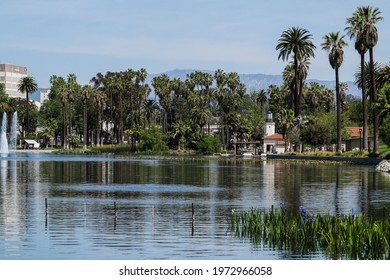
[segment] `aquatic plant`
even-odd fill
[[[314,215],[307,211],[306,207],[301,206],[298,211],[288,211],[284,203],[280,203],[280,210],[276,210],[272,207],[270,211],[254,208],[245,212],[240,212],[232,211],[229,218],[232,230],[235,236],[242,238],[249,238],[255,246],[266,246],[277,249],[290,250],[295,253],[306,254],[322,252],[330,259],[390,259],[390,224],[388,218],[381,220],[375,220],[362,214],[358,216],[352,208],[350,214],[332,215]]]

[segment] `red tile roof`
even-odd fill
[[[347,132],[351,137],[352,138],[360,138],[361,136],[362,135],[360,131],[362,131],[362,127],[347,127],[345,128]]]
[[[278,133],[270,135],[264,137],[264,139],[269,140],[284,140],[283,137],[283,135]]]

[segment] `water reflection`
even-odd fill
[[[384,209],[390,206],[389,176],[375,172],[372,166],[332,165],[319,165],[272,161],[163,160],[120,159],[104,157],[92,157],[19,154],[1,158],[0,183],[0,258],[7,259],[176,259],[196,258],[201,259],[247,259],[324,258],[320,251],[313,255],[297,256],[287,250],[278,250],[266,247],[254,248],[249,241],[235,238],[229,230],[226,216],[232,210],[247,210],[252,207],[269,208],[283,200],[291,209],[298,209],[302,204],[315,213],[347,213],[352,209],[374,216],[388,215]],[[48,217],[45,213],[45,198],[48,198]],[[192,218],[192,202],[194,206],[194,225]]]

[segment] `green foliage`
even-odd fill
[[[386,117],[382,123],[379,130],[379,134],[382,139],[383,142],[389,146],[390,146],[390,115]]]
[[[296,253],[305,254],[320,252],[324,252],[329,258],[334,259],[344,258],[351,259],[390,259],[390,224],[388,218],[381,220],[374,220],[364,215],[358,215],[352,210],[348,215],[342,214],[334,216],[330,215],[314,215],[308,212],[302,205],[298,211],[289,211],[285,208],[283,203],[281,203],[280,211],[274,211],[273,207],[269,212],[263,210],[255,209],[245,212],[239,213],[232,211],[229,218],[232,230],[237,237],[244,238],[249,238],[254,245],[266,245],[283,249],[287,249]]]
[[[69,134],[71,135],[67,135],[67,140],[69,144],[72,148],[76,148],[80,146],[81,141],[79,136],[75,134]]]
[[[331,143],[334,141],[336,132],[335,128],[335,113],[327,113],[323,114],[317,114],[312,117],[310,124],[301,131],[301,137],[304,142],[315,147],[332,144]],[[329,125],[333,123],[334,125]]]
[[[137,152],[153,154],[163,154],[168,152],[168,148],[164,134],[161,132],[161,128],[156,126],[152,126],[150,129],[144,130],[140,132],[140,142],[137,147]]]
[[[215,136],[203,134],[197,143],[197,151],[203,154],[211,154],[219,152],[220,150],[221,145],[220,140],[218,136]]]

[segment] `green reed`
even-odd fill
[[[301,254],[308,254],[318,252],[324,252],[328,259],[390,259],[390,223],[388,218],[380,220],[375,220],[364,215],[358,215],[352,211],[347,215],[314,215],[306,211],[304,207],[300,207],[299,211],[288,211],[282,203],[279,210],[272,209],[268,211],[254,208],[245,212],[238,212],[232,211],[229,217],[231,228],[234,234],[241,238],[249,238],[255,246],[266,246],[277,249],[288,250]]]

